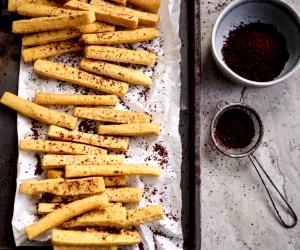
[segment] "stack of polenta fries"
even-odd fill
[[[25,180],[18,189],[22,194],[30,195],[53,194],[52,200],[38,204],[37,213],[44,217],[24,229],[28,239],[33,240],[52,228],[52,242],[56,250],[79,249],[83,250],[102,249],[115,249],[119,246],[138,244],[141,240],[135,226],[164,218],[164,213],[162,204],[130,209],[126,209],[123,204],[136,203],[142,200],[142,189],[126,186],[126,176],[137,175],[160,176],[160,168],[156,166],[138,165],[124,165],[124,154],[106,154],[110,151],[127,152],[130,136],[156,136],[160,134],[160,125],[151,121],[151,117],[147,114],[137,112],[117,110],[109,108],[94,108],[89,106],[115,106],[119,97],[125,97],[129,85],[151,86],[153,80],[146,75],[128,67],[120,66],[119,63],[125,64],[154,65],[156,61],[156,54],[146,51],[132,50],[110,46],[119,44],[149,41],[158,37],[159,33],[156,27],[159,21],[158,11],[161,0],[114,0],[110,3],[102,0],[93,0],[89,3],[84,0],[59,1],[49,0],[9,0],[9,10],[30,18],[13,22],[13,33],[24,34],[22,43],[25,48],[22,52],[23,61],[27,63],[34,62],[32,70],[39,75],[86,87],[104,93],[103,95],[87,95],[46,93],[36,92],[34,103],[7,92],[1,98],[0,102],[22,114],[49,126],[47,133],[48,140],[39,140],[25,139],[20,141],[19,149],[27,151],[45,154],[42,161],[42,166],[47,172],[47,180]],[[81,50],[85,52],[79,68],[72,67],[47,60],[45,58]],[[98,126],[98,135],[76,131],[78,118],[93,120],[104,124]],[[45,107],[49,105],[72,105],[76,106],[72,115]],[[145,11],[126,7],[127,2]]]

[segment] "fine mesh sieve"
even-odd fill
[[[218,111],[213,120],[211,126],[211,136],[214,143],[217,149],[225,155],[230,157],[237,158],[247,157],[249,158],[264,186],[277,215],[279,220],[284,227],[289,228],[294,227],[297,223],[297,216],[292,208],[276,186],[265,170],[262,165],[258,160],[253,154],[254,152],[259,146],[262,140],[264,129],[262,121],[259,115],[255,109],[247,105],[240,103],[233,103],[223,107]],[[249,145],[245,147],[241,148],[230,148],[222,144],[216,134],[216,129],[218,122],[220,118],[225,112],[233,109],[243,111],[250,117],[253,122],[254,128],[254,135]],[[274,201],[272,197],[269,189],[264,180],[263,176],[268,180],[273,187],[280,198],[286,206],[290,214],[293,218],[293,222],[291,224],[287,224],[282,218]],[[261,171],[260,173],[259,168]]]
[[[214,119],[211,128],[211,135],[215,145],[222,153],[231,157],[238,158],[244,157],[249,155],[251,154],[257,149],[261,142],[263,136],[264,130],[263,125],[261,119],[258,114],[254,109],[249,106],[238,103],[233,103],[228,105],[227,105],[219,110]],[[215,132],[217,123],[218,123],[220,117],[227,111],[232,109],[239,110],[240,110],[246,113],[250,117],[253,122],[254,126],[254,136],[249,145],[243,148],[233,149],[234,148],[229,148],[222,144],[220,140],[217,137]]]

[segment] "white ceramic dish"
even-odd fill
[[[220,70],[230,79],[234,82],[249,87],[265,87],[273,85],[283,81],[293,74],[300,67],[300,16],[294,8],[285,2],[280,0],[237,0],[224,9],[215,23],[212,35],[212,53],[215,61]],[[281,74],[274,80],[266,82],[257,82],[246,79],[233,72],[225,63],[221,52],[224,42],[230,31],[234,29],[234,26],[238,26],[242,22],[245,24],[258,21],[265,23],[273,24],[284,37],[286,41],[287,47],[289,54],[289,58]]]

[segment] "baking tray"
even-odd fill
[[[200,156],[201,158],[200,149],[200,114],[201,92],[201,84],[200,80],[201,68],[201,21],[200,8],[201,4],[200,0],[195,0],[190,2],[191,6],[188,9],[192,10],[189,23],[191,25],[189,29],[190,33],[188,37],[190,38],[189,47],[189,54],[191,58],[189,62],[192,66],[189,70],[189,74],[191,75],[192,79],[190,80],[192,92],[190,96],[190,107],[192,111],[190,119],[191,133],[190,141],[193,141],[193,155],[190,156],[193,161],[192,166],[190,180],[193,180],[193,197],[191,201],[193,205],[193,211],[192,216],[194,217],[193,232],[193,240],[192,249],[201,249],[201,205],[200,201],[201,193],[201,179]]]
[[[182,44],[181,54],[182,58],[181,67],[181,79],[182,83],[181,92],[180,131],[183,149],[182,174],[181,188],[182,190],[182,223],[184,239],[184,249],[200,249],[201,234],[200,233],[200,203],[197,195],[200,191],[199,143],[199,108],[200,86],[199,82],[200,56],[200,33],[198,29],[200,22],[199,0],[189,1],[181,0],[180,33]],[[16,113],[5,107],[0,105],[0,148],[0,204],[2,204],[0,211],[0,249],[15,249],[11,223],[16,181],[16,168],[18,153],[17,142],[16,119]],[[17,94],[21,41],[20,36],[15,35],[10,32],[11,28],[11,22],[19,17],[8,13],[6,9],[7,5],[6,0],[0,0],[1,9],[0,24],[0,96],[5,91],[10,91]],[[44,249],[52,249],[49,247],[38,247]]]

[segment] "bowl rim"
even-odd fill
[[[237,83],[255,87],[266,87],[274,85],[285,80],[295,73],[299,69],[300,65],[300,56],[298,61],[292,69],[282,76],[271,81],[261,82],[249,80],[239,75],[229,68],[222,58],[221,59],[217,52],[216,43],[216,36],[217,30],[221,22],[228,13],[235,7],[244,3],[255,2],[279,3],[285,6],[287,10],[299,19],[299,29],[300,27],[300,17],[299,13],[293,6],[286,2],[282,0],[256,1],[258,0],[235,0],[226,7],[221,13],[217,19],[214,25],[212,35],[212,42],[211,46],[214,59],[218,62],[217,63],[218,67],[222,67],[222,69],[226,71],[225,74],[230,74],[229,78],[233,80],[235,79]]]

